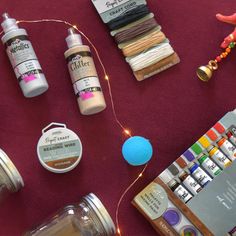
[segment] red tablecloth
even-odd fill
[[[182,60],[180,64],[148,80],[141,82],[135,80],[130,69],[109,33],[108,29],[102,22],[90,0],[68,1],[64,0],[18,1],[1,0],[0,12],[6,12],[18,19],[34,19],[51,18],[64,19],[76,24],[90,37],[97,47],[108,72],[111,77],[114,99],[119,119],[131,129],[133,135],[141,135],[151,140],[154,150],[154,155],[145,175],[126,196],[120,208],[120,224],[124,236],[152,236],[157,235],[149,224],[130,203],[133,197],[151,181],[221,117],[228,111],[235,108],[236,68],[235,51],[221,64],[212,81],[206,84],[196,79],[195,70],[200,65],[205,64],[221,52],[219,45],[225,36],[233,30],[232,26],[218,22],[215,18],[216,13],[232,14],[236,9],[236,1],[214,0],[203,1],[193,0],[176,1],[172,0],[149,0],[149,7],[155,14],[158,21]],[[86,117],[79,113],[63,54],[66,49],[65,38],[67,34],[67,26],[51,23],[23,24],[21,26],[27,29],[50,85],[49,91],[44,95],[31,99],[24,98],[17,83],[11,67],[2,46],[0,54],[0,108],[1,114],[0,131],[0,146],[12,159],[25,179],[25,188],[2,203],[0,207],[0,236],[18,236],[32,226],[39,223],[62,206],[78,201],[83,196],[91,192],[98,195],[114,218],[117,201],[124,190],[134,179],[142,167],[131,167],[122,159],[121,148],[125,138],[114,121],[106,83],[102,78],[102,71],[97,63],[108,107],[105,111],[97,115]],[[68,174],[60,175],[48,172],[39,163],[36,152],[36,147],[42,128],[54,121],[64,123],[81,137],[83,145],[83,157],[78,167]]]

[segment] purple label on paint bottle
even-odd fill
[[[174,226],[179,224],[181,220],[181,216],[176,209],[172,208],[170,208],[164,213],[163,218],[172,226]]]
[[[183,156],[190,162],[194,160],[195,158],[191,151],[189,150],[188,150],[184,152]]]

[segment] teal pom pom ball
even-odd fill
[[[130,165],[134,166],[138,166],[146,164],[152,157],[153,153],[153,149],[151,143],[146,138],[139,136],[135,136],[126,140],[122,148],[122,153],[124,158]]]

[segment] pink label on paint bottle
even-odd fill
[[[81,91],[80,96],[82,100],[86,100],[91,98],[94,97],[93,93],[91,92],[82,92]]]
[[[27,83],[36,79],[37,79],[35,75],[31,74],[31,75],[23,77],[24,82]]]

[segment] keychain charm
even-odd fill
[[[216,59],[214,60],[209,61],[208,65],[199,67],[196,72],[199,79],[205,82],[207,82],[211,79],[213,72],[214,71],[218,69],[218,63],[222,61],[222,59],[226,58],[231,51],[235,46],[236,43],[235,42],[231,42],[229,45],[221,55],[216,57]]]

